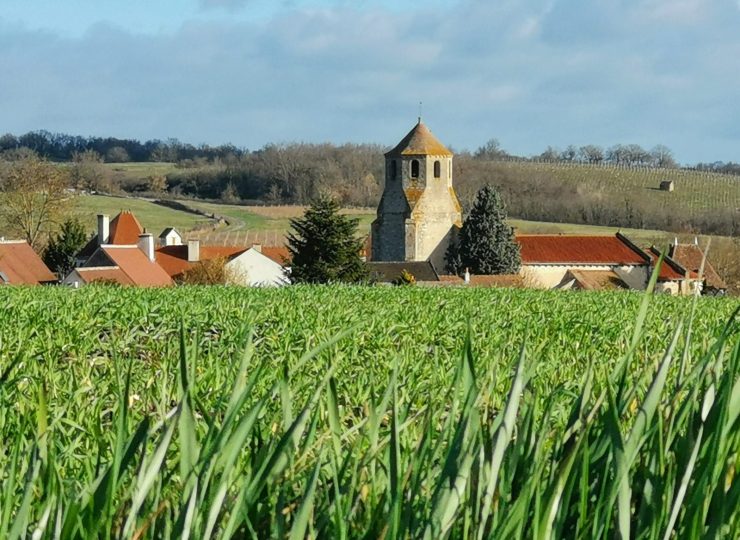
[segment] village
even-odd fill
[[[705,256],[697,241],[683,244],[675,240],[661,257],[661,247],[639,246],[620,232],[610,235],[534,234],[513,234],[520,253],[521,265],[517,273],[475,274],[466,269],[458,275],[447,272],[445,254],[458,235],[464,217],[452,183],[452,154],[419,118],[418,122],[396,146],[385,154],[386,169],[385,187],[370,234],[360,255],[365,262],[372,283],[397,283],[403,274],[419,286],[476,287],[519,287],[567,290],[645,290],[656,267],[660,263],[655,291],[674,295],[702,294],[722,295],[728,287]],[[172,227],[166,228],[155,238],[132,212],[123,210],[116,216],[97,214],[97,232],[75,256],[75,267],[66,275],[55,275],[25,241],[0,239],[0,283],[12,285],[59,284],[75,288],[93,284],[114,284],[139,287],[164,287],[183,282],[183,276],[213,261],[220,261],[232,286],[283,286],[291,283],[291,253],[285,244],[213,245],[188,237]]]

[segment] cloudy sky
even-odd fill
[[[421,100],[425,122],[450,147],[474,149],[494,137],[510,152],[525,155],[539,154],[547,145],[637,143],[649,148],[658,143],[669,145],[681,162],[740,160],[740,0],[200,0],[2,0],[0,11],[0,132],[23,133],[37,128],[83,135],[107,135],[142,139],[176,137],[185,142],[218,144],[228,142],[254,150],[269,142],[371,142],[395,144],[415,122]]]

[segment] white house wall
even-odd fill
[[[571,270],[594,271],[613,271],[632,289],[642,290],[646,288],[648,276],[648,266],[626,265],[536,265],[523,264],[520,272],[526,283],[535,288],[551,289],[562,283],[567,272]]]
[[[286,277],[282,266],[253,248],[246,251],[226,264],[227,269],[235,284],[247,286],[281,286],[289,283]]]

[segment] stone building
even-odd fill
[[[462,223],[461,208],[452,185],[452,154],[420,120],[397,146],[385,154],[385,187],[371,231],[372,248],[371,259],[375,261],[430,261],[438,271],[444,270],[446,249]]]

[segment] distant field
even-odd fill
[[[166,175],[174,172],[177,168],[174,163],[164,162],[134,162],[132,163],[108,163],[103,165],[112,173],[113,181],[128,180],[143,180],[154,175]]]
[[[171,226],[183,231],[188,231],[200,226],[209,224],[210,220],[201,216],[171,209],[156,205],[146,200],[93,195],[86,195],[75,198],[75,213],[81,220],[88,231],[93,232],[96,227],[96,215],[102,213],[107,214],[112,218],[122,210],[129,210],[134,213],[143,227],[154,234],[158,234],[165,228]]]
[[[729,175],[689,170],[636,168],[582,164],[521,162],[517,161],[495,161],[495,168],[514,175],[524,174],[576,184],[578,189],[594,193],[603,193],[606,199],[615,195],[636,195],[648,202],[686,212],[691,215],[696,211],[714,208],[740,207],[740,177]],[[113,172],[114,177],[141,180],[155,174],[167,175],[177,170],[175,163],[158,162],[154,163],[116,163],[104,165]],[[662,180],[675,180],[676,189],[672,192],[659,191],[658,186]]]
[[[496,162],[496,168],[532,175],[538,175],[544,178],[550,177],[577,185],[579,190],[586,190],[593,193],[637,195],[648,202],[690,212],[715,208],[740,207],[740,177],[736,176],[690,170],[635,168],[581,164],[514,162]],[[664,180],[673,180],[675,184],[675,192],[659,191],[659,183]]]

